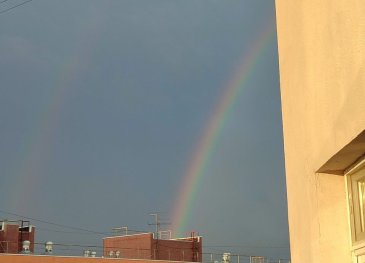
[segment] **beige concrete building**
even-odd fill
[[[360,263],[365,262],[365,167],[364,160],[365,151],[365,0],[276,0],[277,21],[281,91],[287,187],[290,242],[293,263],[330,262],[355,262]]]

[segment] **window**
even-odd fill
[[[356,244],[360,242],[365,242],[365,162],[363,161],[356,167],[350,171],[347,175],[347,184],[348,196],[349,208],[352,239],[353,244]]]

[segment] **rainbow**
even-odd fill
[[[14,186],[13,197],[10,199],[12,203],[12,209],[16,211],[23,211],[30,205],[23,201],[31,198],[34,193],[34,189],[39,189],[44,179],[51,150],[54,138],[54,135],[59,127],[60,120],[67,93],[70,91],[69,84],[74,80],[75,66],[76,61],[66,61],[62,69],[62,74],[59,80],[59,85],[55,86],[43,111],[35,122],[36,124],[29,136],[24,138],[25,145],[23,155],[19,158],[20,160],[18,165],[14,173]]]
[[[210,159],[220,134],[224,127],[227,117],[231,111],[240,92],[244,88],[247,81],[250,76],[254,71],[257,64],[261,56],[273,40],[275,40],[275,24],[272,19],[255,39],[250,48],[245,52],[241,62],[229,82],[225,87],[221,96],[218,101],[210,118],[204,128],[199,141],[197,145],[183,177],[183,181],[179,193],[177,200],[174,204],[172,219],[172,228],[176,236],[181,236],[186,234],[186,226],[190,217],[193,206],[193,202],[195,199],[200,185],[203,178]]]
[[[70,57],[61,58],[61,62],[54,78],[53,86],[48,88],[50,89],[48,101],[44,104],[43,111],[34,119],[34,125],[27,137],[24,137],[23,142],[24,146],[16,166],[12,172],[12,182],[14,189],[9,199],[10,200],[9,207],[14,211],[19,211],[19,213],[26,213],[30,206],[23,200],[32,199],[36,193],[35,189],[47,189],[43,185],[47,177],[53,174],[47,175],[47,165],[52,149],[54,137],[60,127],[60,120],[62,116],[65,105],[71,93],[76,86],[74,83],[80,80],[80,76],[87,63],[89,57],[95,47],[90,45],[90,43],[95,43],[95,39],[99,39],[100,28],[99,26],[102,21],[94,21],[94,17],[90,16],[90,20],[81,25],[83,34],[79,36],[78,42],[76,42],[75,49]],[[46,191],[44,190],[43,196]]]

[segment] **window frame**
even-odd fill
[[[361,248],[365,246],[365,222],[361,228],[361,217],[360,210],[361,210],[359,205],[360,201],[359,196],[358,182],[363,179],[365,183],[365,156],[345,171],[346,185],[347,196],[348,210],[348,216],[349,218],[351,238],[353,249]],[[364,209],[363,214],[363,221],[365,221],[365,211]],[[364,196],[365,198],[365,191]]]

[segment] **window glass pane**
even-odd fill
[[[364,232],[365,230],[365,217],[364,213],[365,209],[364,210],[365,200],[365,178],[361,178],[361,179],[357,181],[358,191],[359,205],[360,215],[361,232]]]
[[[351,230],[352,241],[356,243],[361,242],[365,242],[365,170],[363,165],[362,167],[353,172],[349,174],[348,180],[349,202]]]

